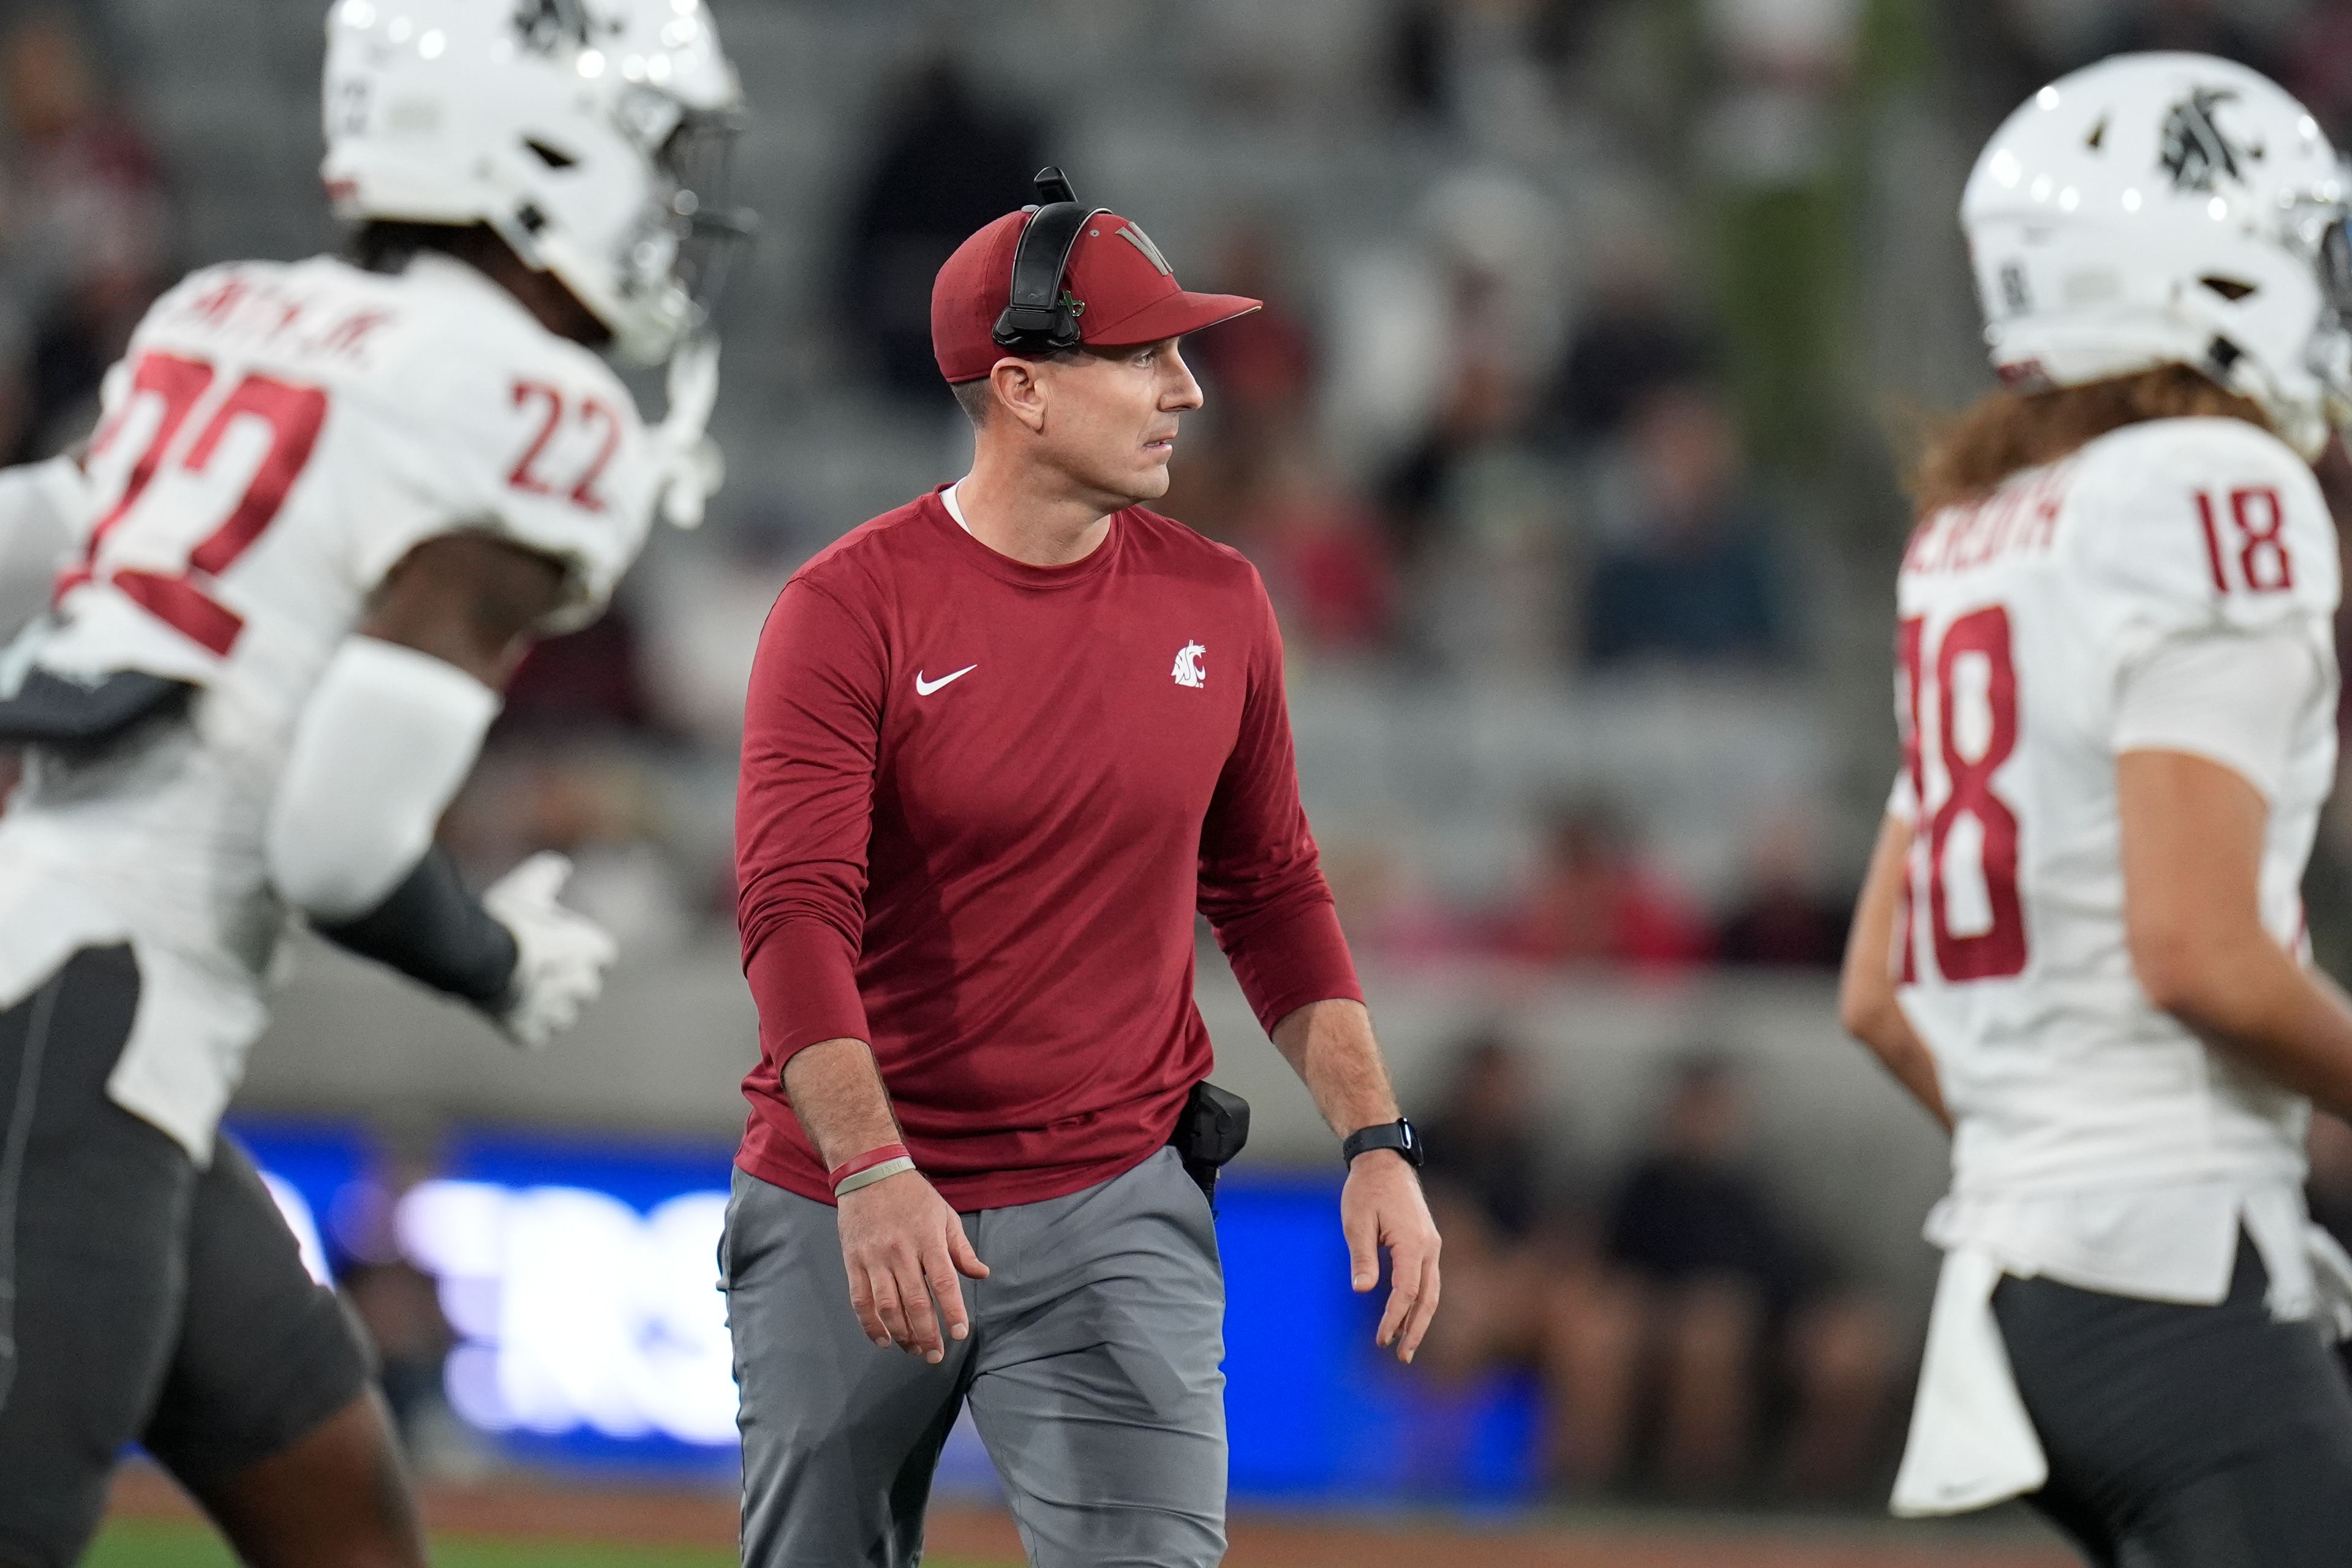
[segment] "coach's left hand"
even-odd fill
[[[1379,1281],[1379,1249],[1389,1251],[1392,1289],[1376,1332],[1376,1343],[1384,1349],[1393,1345],[1401,1362],[1411,1363],[1426,1331],[1440,1300],[1440,1237],[1414,1171],[1399,1154],[1384,1149],[1360,1153],[1351,1164],[1341,1198],[1341,1220],[1350,1255],[1353,1289],[1360,1294],[1372,1290]]]

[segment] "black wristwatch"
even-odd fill
[[[1421,1136],[1410,1120],[1402,1117],[1393,1122],[1379,1124],[1360,1130],[1347,1138],[1342,1144],[1343,1160],[1350,1164],[1359,1154],[1376,1150],[1396,1151],[1412,1168],[1418,1169],[1423,1164],[1424,1150]]]

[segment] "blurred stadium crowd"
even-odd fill
[[[736,190],[768,223],[722,309],[728,377],[718,426],[734,476],[703,531],[659,538],[606,620],[534,653],[446,837],[478,875],[545,847],[579,858],[574,897],[644,962],[729,938],[734,752],[748,662],[765,609],[792,566],[864,518],[961,473],[967,436],[929,357],[929,280],[965,234],[1027,199],[1034,168],[1059,162],[1083,194],[1140,216],[1189,286],[1262,295],[1269,308],[1196,345],[1209,407],[1187,424],[1167,511],[1250,554],[1271,585],[1288,640],[1303,781],[1346,925],[1370,966],[1496,959],[1674,976],[1727,964],[1829,969],[1895,757],[1885,662],[1907,432],[1988,384],[1954,212],[1969,158],[1997,119],[2047,78],[2117,48],[2193,47],[2249,60],[2300,93],[2340,142],[2352,135],[2352,10],[2314,0],[734,0],[719,16],[753,100]],[[1722,1493],[1765,1473],[1811,1495],[1853,1493],[1885,1455],[1903,1352],[1896,1313],[1842,1280],[1744,1167],[1739,1073],[1712,1057],[1674,1068],[1652,1152],[1613,1174],[1553,1169],[1508,1040],[1468,1041],[1431,1143],[1480,1155],[1438,1171],[1455,1270],[1430,1359],[1442,1378],[1519,1360],[1560,1398],[1550,1463],[1575,1488],[1643,1472],[1671,1491]],[[152,294],[197,262],[332,246],[315,174],[321,0],[87,0],[0,9],[0,449],[30,458],[86,435],[100,377]],[[428,1389],[439,1321],[414,1279],[355,1260],[394,1376]],[[2347,820],[2324,833],[2311,904],[2323,954],[2347,952]],[[1781,1440],[1768,1458],[1751,1442],[1760,1409]]]
[[[2207,47],[2274,69],[2337,130],[2352,113],[2352,32],[2336,8],[2275,0],[2024,0],[1970,6],[1916,0],[1353,0],[803,5],[761,2],[723,18],[756,100],[737,180],[770,224],[725,306],[733,485],[701,536],[665,539],[609,620],[537,656],[513,697],[502,747],[449,829],[478,869],[547,846],[583,857],[582,897],[641,953],[691,941],[727,918],[730,771],[748,654],[769,598],[791,566],[868,514],[959,472],[961,432],[928,354],[928,279],[962,235],[1023,200],[1042,162],[1143,213],[1192,283],[1265,296],[1268,310],[1196,347],[1210,406],[1188,430],[1169,511],[1250,553],[1272,584],[1292,649],[1306,787],[1356,942],[1407,960],[1464,952],[1661,970],[1715,963],[1828,966],[1892,752],[1879,681],[1888,563],[1903,532],[1898,426],[1967,397],[1982,381],[1951,201],[1979,134],[2039,79],[2119,47]],[[18,14],[4,54],[7,126],[0,443],[30,456],[79,437],[101,373],[151,292],[192,262],[332,244],[315,184],[316,0],[111,1]]]

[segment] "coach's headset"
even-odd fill
[[[1076,347],[1081,340],[1079,318],[1085,307],[1064,292],[1062,284],[1076,241],[1089,221],[1110,209],[1082,206],[1063,170],[1049,164],[1034,176],[1040,204],[1026,209],[1031,215],[1017,247],[1013,263],[1009,302],[992,331],[992,342],[1009,353],[1040,358]]]

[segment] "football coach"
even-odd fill
[[[1039,1568],[1215,1564],[1224,1552],[1223,1288],[1204,1175],[1223,1153],[1192,1136],[1212,1046],[1192,998],[1195,910],[1207,917],[1257,1016],[1305,1081],[1349,1158],[1340,1215],[1357,1291],[1373,1289],[1385,1247],[1392,1280],[1376,1338],[1409,1361],[1439,1300],[1438,1237],[1417,1181],[1418,1142],[1394,1100],[1298,796],[1276,622],[1258,574],[1243,556],[1144,508],[1165,492],[1181,416],[1203,402],[1178,342],[1259,302],[1184,291],[1139,226],[1076,202],[1055,170],[1039,175],[1042,204],[982,227],[940,270],[931,302],[936,359],[977,432],[970,474],[851,531],[790,578],[761,634],[749,696],[738,814],[740,931],[762,1042],[721,1248],[743,1435],[742,1561],[760,1568],[917,1563],[931,1474],[945,1436],[967,1401]]]

